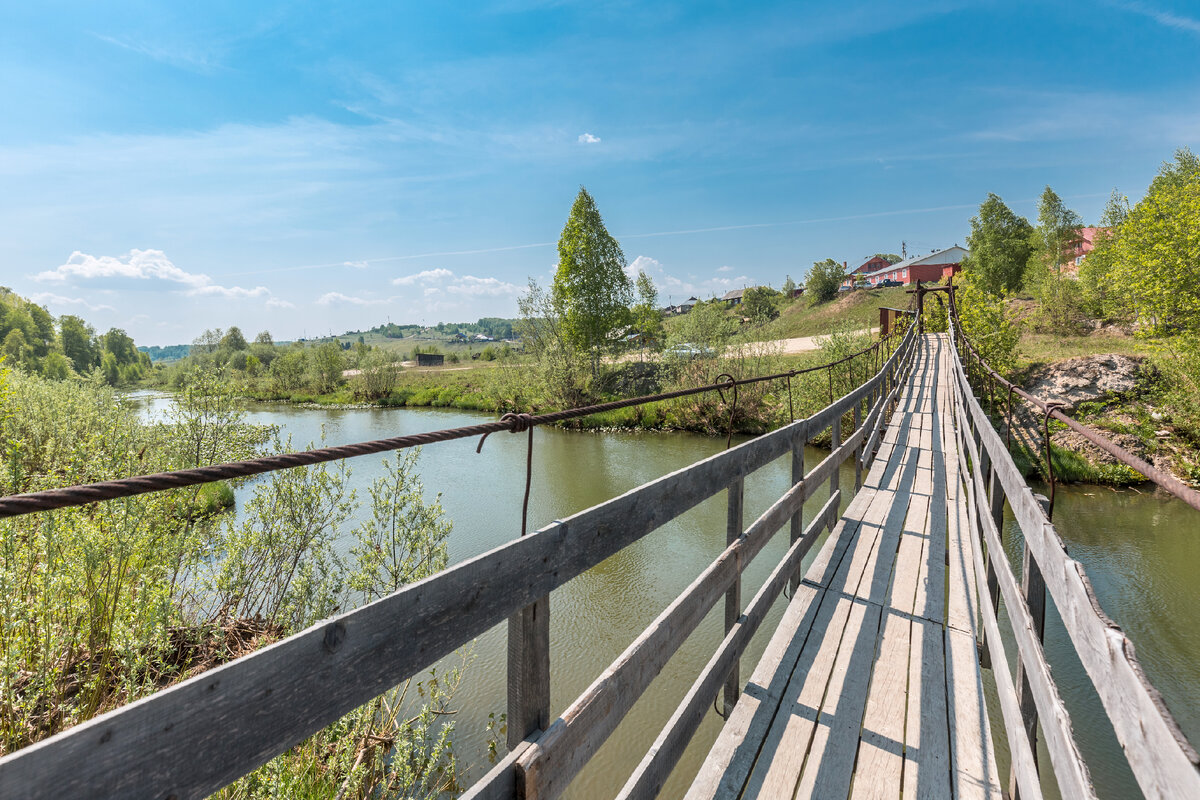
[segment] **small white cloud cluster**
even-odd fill
[[[601,138],[590,133],[586,132],[577,137],[580,144],[593,144],[602,142]]]
[[[471,275],[458,276],[450,270],[443,268],[436,268],[393,279],[392,284],[399,286],[424,287],[424,296],[429,297],[442,293],[475,296],[496,296],[517,294],[520,290],[516,285],[492,277],[482,278]]]

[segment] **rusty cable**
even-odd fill
[[[735,415],[738,396],[738,382],[731,374],[723,373],[717,376],[718,383],[723,378],[727,379],[727,383],[718,386],[717,391],[722,402],[726,402],[724,392],[724,388],[731,388],[733,393],[732,402],[728,403],[729,409],[729,418],[727,426],[727,438],[726,449],[730,449],[732,436],[734,419]]]
[[[1040,410],[1049,417],[1066,424],[1068,428],[1082,436],[1087,441],[1104,451],[1120,462],[1143,475],[1147,479],[1196,510],[1200,512],[1200,492],[1189,487],[1176,477],[1151,465],[1088,426],[1078,422],[1057,408],[1048,408],[1049,403],[1021,389],[1004,378],[984,362],[981,356],[963,332],[957,312],[957,304],[952,300],[951,306],[958,338],[964,348],[979,361],[983,369],[992,375],[999,384]]]
[[[514,433],[528,431],[527,450],[526,477],[521,522],[521,537],[525,536],[527,532],[528,508],[531,490],[532,474],[533,434],[534,425],[532,416],[526,413],[513,413],[509,412],[502,416],[500,422],[503,423],[507,422],[512,426],[509,430]],[[477,446],[476,453],[480,453],[483,445],[491,431],[482,435]]]
[[[0,497],[0,519],[48,510],[80,506],[94,502],[122,498],[216,481],[248,477],[268,472],[478,436],[483,437],[498,431],[521,432],[531,427],[559,422],[648,403],[679,398],[729,388],[729,382],[723,382],[543,414],[507,414],[498,421],[356,443],[267,456],[239,461]],[[855,353],[827,364],[781,373],[735,380],[734,385],[748,385],[823,370],[831,373],[832,368],[859,354]],[[881,346],[881,341],[860,352]]]

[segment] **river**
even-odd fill
[[[1104,609],[1133,639],[1143,666],[1192,741],[1200,743],[1200,630],[1190,623],[1200,614],[1200,530],[1195,512],[1158,494],[1093,487],[1059,487],[1054,520],[1072,555],[1085,565]],[[551,599],[551,693],[553,714],[559,714],[725,547],[725,496],[721,493],[553,592]],[[574,432],[538,427],[534,433],[533,485],[529,510],[530,530],[600,502],[721,450],[723,440],[684,433],[628,432]],[[473,439],[424,447],[417,465],[430,500],[441,492],[441,503],[454,526],[448,545],[452,565],[519,536],[527,437],[500,433],[490,436],[479,455]],[[723,615],[719,603],[572,785],[569,798],[612,797],[635,766],[721,640]],[[334,445],[477,423],[488,415],[439,409],[355,409],[254,405],[247,410],[248,422],[277,425],[298,449],[319,440],[324,427],[327,444]],[[1048,615],[1046,651],[1101,797],[1125,798],[1139,795],[1103,712],[1052,608]],[[470,649],[464,680],[455,698],[455,750],[471,781],[487,770],[487,716],[505,711],[505,625],[480,637]],[[752,521],[788,488],[791,461],[785,456],[747,479],[745,521]],[[710,712],[661,796],[681,797],[719,730],[721,718]],[[742,597],[748,602],[786,548],[787,532],[781,532],[746,570]],[[743,659],[742,679],[749,676],[787,601],[778,601]],[[350,460],[360,502],[379,467],[380,455]],[[169,400],[144,394],[139,398],[148,417],[162,412]],[[813,448],[805,460],[814,465],[825,454]],[[1018,535],[1009,554],[1019,569]],[[852,469],[843,472],[842,487],[853,486]],[[993,698],[990,710],[994,727],[1001,719]]]

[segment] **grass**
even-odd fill
[[[906,308],[912,296],[907,294],[904,286],[878,289],[862,289],[840,295],[832,301],[811,307],[808,300],[802,296],[794,301],[782,311],[780,317],[756,330],[753,338],[762,341],[829,334],[838,324],[849,321],[863,328],[878,326],[880,307]]]
[[[1114,353],[1137,356],[1144,356],[1153,353],[1153,345],[1145,340],[1129,336],[1098,335],[1094,336],[1064,336],[1026,332],[1020,339],[1021,359],[1020,366],[1026,368],[1060,361],[1075,357]]]

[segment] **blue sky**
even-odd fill
[[[124,327],[143,345],[188,342],[205,328],[232,325],[289,339],[397,322],[469,321],[485,315],[511,316],[528,276],[547,282],[556,261],[554,246],[578,186],[586,185],[629,259],[656,279],[664,301],[804,276],[813,261],[829,257],[852,262],[878,251],[924,252],[965,241],[970,215],[990,190],[1030,217],[1043,186],[1050,184],[1091,223],[1113,186],[1136,198],[1175,148],[1200,144],[1200,10],[1194,2],[646,3],[505,0],[483,3],[63,3],[45,0],[0,8],[0,282],[60,313],[79,313],[99,328]]]

